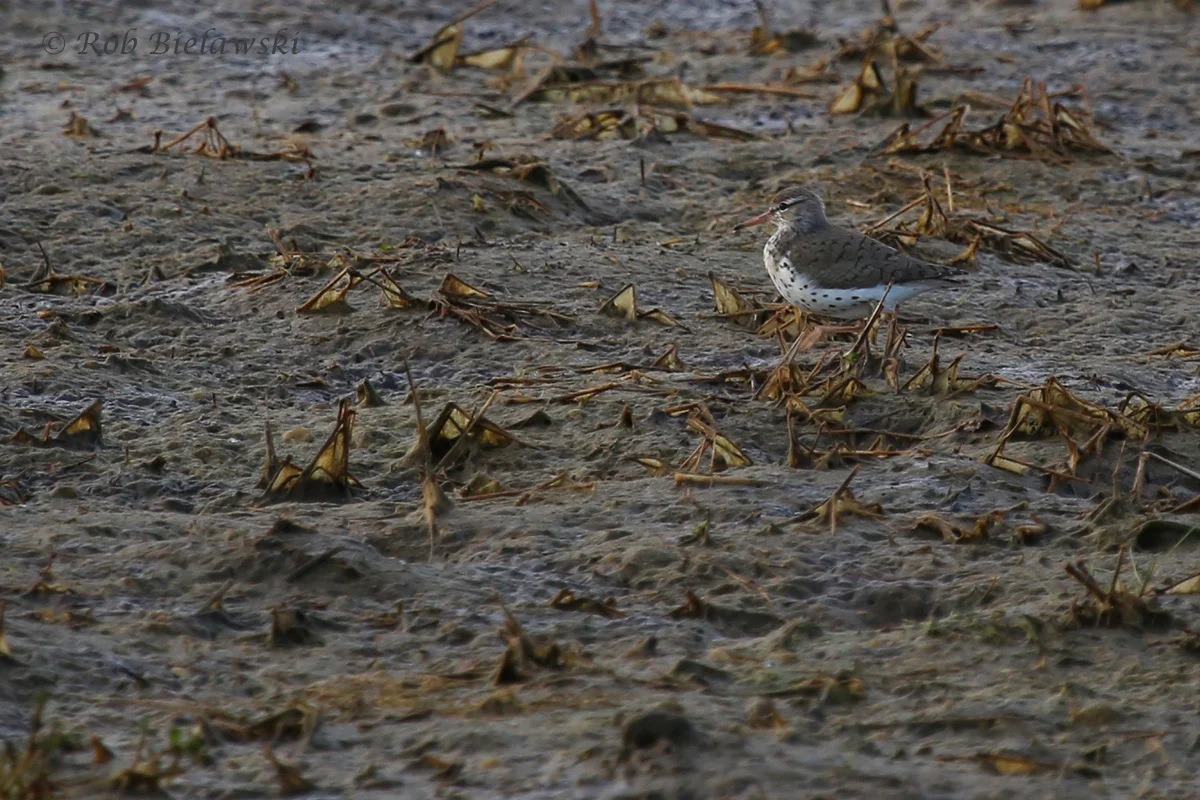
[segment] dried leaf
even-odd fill
[[[999,753],[986,753],[980,752],[974,758],[986,769],[996,774],[1009,776],[1020,775],[1030,775],[1058,771],[1060,766],[1035,761],[1026,757]]]
[[[660,309],[652,309],[644,311],[638,309],[636,287],[632,284],[628,284],[601,305],[599,313],[612,317],[633,321],[648,319],[669,327],[683,327],[679,322]]]
[[[74,138],[89,138],[101,136],[98,132],[89,122],[85,117],[72,111],[71,115],[66,127],[62,131],[64,135]]]
[[[326,312],[334,310],[344,310],[348,308],[345,302],[346,294],[358,284],[362,279],[361,275],[351,267],[347,266],[338,273],[320,290],[296,309],[296,313],[305,313]]]
[[[378,393],[374,386],[369,380],[364,378],[356,387],[356,396],[359,408],[370,408],[383,406],[387,404]]]
[[[650,367],[668,371],[680,371],[686,368],[680,359],[678,353],[678,344],[672,344],[670,348],[655,360]]]
[[[485,298],[490,297],[490,294],[469,284],[451,273],[448,273],[444,278],[438,290],[441,294],[451,297],[468,298],[476,297],[481,298]]]
[[[487,69],[500,70],[512,69],[516,71],[525,52],[531,37],[527,36],[519,41],[509,45],[461,55],[458,60],[460,64]]]
[[[463,26],[456,22],[443,27],[435,34],[427,45],[409,58],[411,63],[424,63],[444,72],[450,71],[458,61],[458,52],[463,36]]]
[[[339,401],[338,417],[333,431],[308,467],[301,469],[286,459],[281,462],[275,457],[273,441],[267,426],[267,459],[264,471],[266,490],[265,495],[279,499],[312,500],[345,499],[351,491],[362,485],[349,472],[349,453],[355,413],[348,400]]]
[[[860,73],[851,84],[838,95],[829,105],[829,113],[834,114],[845,114],[854,113],[862,110],[869,105],[869,98],[879,98],[886,95],[882,75],[874,61],[865,61],[862,66]]]
[[[264,754],[276,771],[276,777],[280,786],[280,791],[283,796],[294,796],[308,793],[316,789],[315,785],[303,777],[300,766],[283,762],[278,759],[272,751],[270,743],[264,743]]]
[[[97,735],[90,738],[90,743],[93,753],[93,758],[92,760],[94,764],[105,764],[111,762],[114,758],[114,754],[101,740]]]
[[[615,598],[607,597],[602,601],[598,601],[591,598],[578,596],[571,589],[563,588],[548,602],[551,607],[561,610],[573,610],[599,614],[607,618],[621,618],[627,616],[617,609]]]
[[[473,416],[454,403],[447,403],[428,429],[430,455],[444,466],[448,466],[447,460],[453,452],[457,458],[466,458],[468,454],[467,447],[483,451],[502,448],[514,444],[524,444],[508,431],[495,424],[482,415]]]
[[[760,305],[746,300],[733,288],[719,279],[710,271],[709,276],[713,291],[715,307],[717,312],[728,317],[737,325],[754,330],[759,329],[765,320],[767,313]]]
[[[830,533],[834,533],[839,519],[849,516],[860,516],[876,519],[883,518],[883,508],[878,504],[865,505],[859,502],[850,490],[848,486],[861,468],[856,465],[840,486],[832,493],[828,499],[796,518],[795,521],[802,522],[814,521],[819,524],[828,523]]]
[[[1163,594],[1200,594],[1200,573],[1199,573],[1168,586],[1159,592]]]
[[[676,471],[668,463],[660,459],[648,457],[638,457],[634,459],[640,464],[647,469],[651,477],[659,477],[671,474]]]
[[[67,423],[56,433],[51,436],[51,426],[47,425],[40,438],[35,436],[20,428],[12,438],[13,443],[40,446],[59,446],[71,449],[89,449],[99,446],[102,442],[101,411],[103,401],[97,400],[87,407],[75,418]]]

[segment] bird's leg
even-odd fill
[[[832,336],[842,334],[857,334],[861,332],[864,323],[860,322],[854,325],[822,325],[810,324],[804,331],[797,347],[798,351],[807,351]]]

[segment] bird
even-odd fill
[[[922,292],[955,285],[966,273],[958,268],[917,260],[859,232],[831,224],[827,219],[823,200],[810,189],[801,186],[786,188],[776,195],[767,211],[735,226],[734,231],[772,221],[778,228],[764,246],[763,255],[768,274],[785,302],[812,313],[843,320],[860,319],[869,315],[885,295],[883,312],[894,312],[899,303]]]

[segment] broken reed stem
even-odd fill
[[[479,13],[500,1],[498,0],[482,0],[484,1],[465,11],[445,25],[443,29],[460,23]]]
[[[209,125],[211,118],[209,118],[195,126],[185,133],[177,137],[170,142],[160,148],[156,148],[156,153],[158,150],[165,151],[169,150],[174,146],[181,143],[197,132]]]
[[[769,485],[768,481],[753,478],[736,476],[709,475],[696,473],[676,472],[674,478],[676,484],[691,484],[711,486],[717,484],[745,486],[758,486]]]
[[[1126,551],[1125,545],[1121,545],[1118,552],[1116,565],[1114,571],[1113,577],[1107,595],[1110,599],[1114,595],[1118,582]]]
[[[1152,451],[1145,451],[1142,456],[1152,458],[1195,480],[1200,480],[1200,472],[1189,468],[1166,458]]]
[[[866,229],[865,233],[869,233],[880,229],[888,223],[925,201],[926,197],[923,193],[923,195],[910,202],[897,211],[875,224]]]
[[[883,307],[889,293],[893,286],[894,281],[889,281],[882,295],[865,324],[858,338],[848,352],[852,354],[858,352],[860,348],[865,346],[871,329],[882,313]],[[869,356],[869,352],[864,350],[864,362]]]
[[[1087,590],[1103,603],[1108,604],[1110,599],[1111,595],[1106,594],[1102,588],[1088,570],[1082,561],[1078,561],[1074,563],[1068,563],[1064,565],[1064,569],[1070,576],[1084,585]]]

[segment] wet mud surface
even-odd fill
[[[1028,74],[1093,116],[1092,135],[1115,152],[1016,158],[957,150],[912,154],[874,152],[904,119],[826,110],[859,72],[861,56],[829,62],[840,81],[786,84],[816,98],[736,92],[685,113],[756,135],[747,141],[689,131],[590,141],[548,137],[562,117],[628,103],[510,102],[525,81],[469,65],[446,73],[407,60],[466,4],[350,4],[53,7],[17,3],[0,50],[0,354],[0,591],[6,600],[0,667],[0,735],[22,748],[41,694],[49,778],[67,795],[153,787],[177,796],[636,798],[1182,796],[1195,789],[1197,608],[1184,580],[1200,571],[1192,498],[1200,491],[1200,419],[1186,402],[1200,392],[1197,239],[1200,211],[1200,62],[1195,16],[1164,2],[1128,2],[1085,13],[1070,3],[908,3],[893,9],[903,33],[945,23],[924,41],[944,59],[920,73],[918,101],[939,115],[967,98],[972,131],[1001,118]],[[799,373],[857,375],[864,389],[765,399],[760,392],[782,356],[781,341],[715,313],[712,276],[762,304],[777,300],[761,264],[762,231],[729,232],[785,183],[819,184],[835,223],[865,228],[921,196],[923,171],[944,210],[1036,235],[1070,263],[1014,259],[984,245],[964,288],[920,296],[901,308],[907,335],[887,381],[881,328],[869,358],[838,373],[845,336],[796,355]],[[810,28],[819,41],[790,53],[748,55],[753,4],[601,3],[603,57],[648,56],[641,77],[680,77],[690,85],[779,83],[871,29],[880,14],[874,2],[772,5],[777,29]],[[296,30],[303,43],[290,55],[127,56],[75,54],[77,33],[209,29],[261,37]],[[586,2],[524,7],[502,1],[464,23],[463,53],[521,39],[566,55],[588,34]],[[306,468],[333,431],[344,397],[354,413],[347,465],[359,485],[348,499],[263,491],[266,423],[278,458]],[[429,425],[449,403],[496,426],[469,447],[436,440],[431,463],[420,457],[406,357]],[[218,160],[193,151],[206,130],[167,152],[151,150],[209,119],[244,156]],[[368,277],[318,314],[296,311],[348,266]],[[1021,395],[1046,416],[992,458]],[[604,302],[632,282],[642,316],[634,321],[598,313]],[[479,159],[543,159],[550,173],[479,169]],[[940,369],[962,355],[957,383],[919,377],[937,344]],[[913,252],[946,261],[965,247],[930,235]],[[447,494],[431,536],[421,473]],[[63,427],[97,400],[101,429]],[[41,50],[50,30],[68,34],[66,53]],[[454,294],[451,273],[488,297]],[[427,133],[440,128],[449,141],[432,154]],[[525,80],[549,60],[531,52]],[[359,402],[367,380],[381,402]]]

